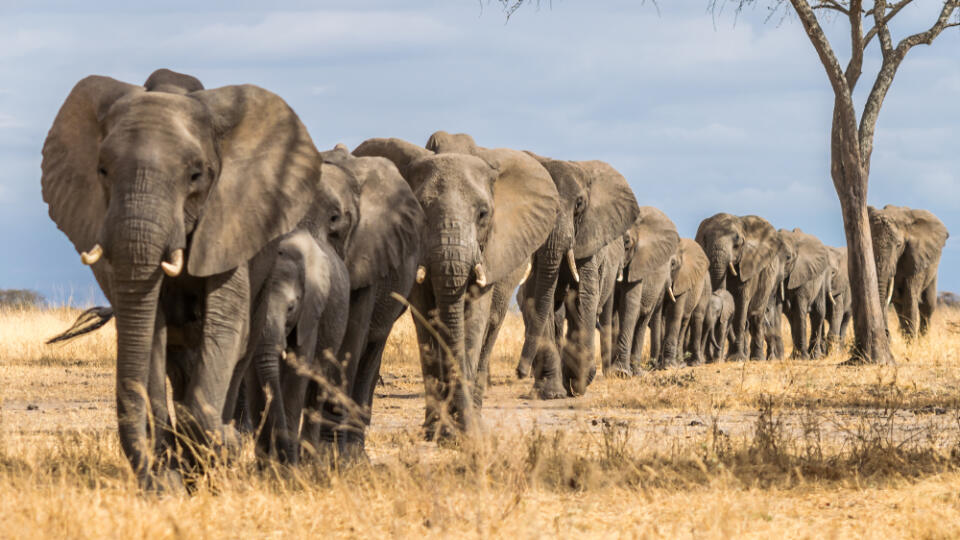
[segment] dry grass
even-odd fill
[[[139,495],[114,435],[112,326],[67,346],[49,348],[39,343],[71,323],[76,311],[0,311],[0,459],[0,537],[301,537],[320,534],[354,537],[544,536],[791,537],[957,537],[960,533],[960,414],[956,405],[960,380],[960,312],[939,311],[930,337],[910,344],[894,339],[898,367],[838,368],[840,353],[822,361],[727,364],[651,374],[628,381],[599,379],[584,398],[543,403],[517,399],[531,384],[511,375],[522,340],[522,326],[514,316],[507,322],[493,358],[494,382],[485,405],[486,436],[465,448],[441,448],[419,440],[423,393],[411,324],[405,317],[387,347],[369,443],[372,464],[339,471],[316,468],[258,470],[249,447],[233,466],[215,470],[194,497]]]

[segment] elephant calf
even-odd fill
[[[735,307],[733,296],[727,291],[721,289],[712,293],[708,300],[703,322],[704,355],[707,362],[711,363],[723,361],[728,331]]]
[[[336,352],[345,334],[350,290],[348,274],[344,262],[329,244],[312,236],[307,230],[297,229],[267,246],[253,261],[253,268],[266,272],[262,289],[255,303],[256,308],[252,319],[250,345],[241,365],[251,367],[245,380],[249,411],[254,425],[264,425],[257,438],[257,450],[262,455],[275,454],[280,462],[297,462],[300,420],[309,378],[296,372],[302,364],[318,373],[319,358]],[[261,411],[267,416],[261,421]]]

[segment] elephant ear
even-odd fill
[[[453,134],[441,130],[432,134],[425,145],[426,149],[438,153],[453,153],[474,154],[478,148],[472,136],[463,133]]]
[[[348,247],[346,260],[350,276],[351,288],[355,289],[371,285],[402,266],[405,258],[418,256],[420,236],[425,222],[424,214],[416,197],[395,166],[388,159],[375,157],[353,158],[347,162],[360,182],[359,221]]]
[[[933,263],[939,256],[949,236],[946,226],[932,213],[926,210],[918,209],[909,210],[911,221],[907,226],[907,243],[913,255],[921,265],[927,265]]]
[[[88,76],[76,84],[61,107],[46,138],[42,151],[41,176],[42,196],[48,207],[49,216],[72,243],[78,253],[91,249],[100,240],[99,235],[107,209],[107,203],[98,178],[99,148],[102,136],[100,123],[112,105],[121,98],[136,92],[142,92],[144,88],[101,76]],[[105,295],[110,299],[109,264],[104,258],[91,268]]]
[[[674,224],[661,210],[648,206],[639,207],[639,215],[633,225],[631,233],[635,240],[631,258],[627,262],[625,276],[628,282],[638,282],[645,276],[666,264],[677,249],[680,239]]]
[[[769,222],[757,216],[749,215],[739,219],[744,232],[742,252],[739,267],[739,276],[742,281],[746,282],[757,276],[762,269],[767,266],[772,258],[779,252],[780,240],[777,232]]]
[[[353,155],[359,157],[366,157],[375,156],[387,158],[396,166],[402,176],[410,183],[409,170],[415,162],[433,154],[431,151],[398,138],[373,138],[363,142],[353,151]],[[412,189],[416,190],[416,186],[411,185]]]
[[[635,197],[625,178],[609,164],[601,161],[576,162],[583,168],[591,180],[589,187],[589,202],[581,217],[580,225],[577,230],[574,249],[576,259],[584,258],[592,255],[616,237],[622,235],[637,218],[639,207]]]
[[[220,165],[219,175],[206,200],[203,211],[192,237],[187,267],[191,275],[202,277],[217,274],[236,267],[248,260],[271,240],[292,230],[312,204],[321,174],[321,160],[306,129],[292,109],[278,96],[255,85],[225,87],[188,94],[207,106],[212,115],[219,145]]]
[[[825,272],[829,264],[829,257],[825,246],[816,238],[810,235],[795,230],[794,234],[797,238],[798,247],[797,258],[793,270],[790,274],[787,284],[787,289],[794,289],[814,279]]]
[[[688,238],[682,238],[679,242],[679,249],[681,253],[682,264],[673,283],[673,291],[676,296],[702,286],[709,267],[709,260],[700,245],[693,240]]]
[[[202,83],[195,77],[163,68],[155,71],[150,75],[144,84],[146,91],[161,91],[170,93],[185,94],[205,89]]]
[[[544,242],[556,223],[560,202],[556,188],[549,174],[536,160],[519,151],[504,149],[478,149],[477,156],[494,165],[497,171],[493,187],[494,206],[491,229],[483,255],[488,282],[496,282],[526,262],[530,257]]]

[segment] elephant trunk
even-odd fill
[[[712,290],[716,290],[725,289],[725,280],[728,269],[732,269],[732,260],[728,253],[722,248],[715,248],[710,252],[709,257],[710,264],[709,269]]]
[[[267,305],[274,304],[267,309],[264,326],[255,346],[253,360],[260,388],[269,392],[264,402],[267,406],[265,427],[258,441],[261,452],[269,452],[271,445],[276,445],[279,459],[283,462],[293,461],[297,458],[291,451],[292,437],[287,432],[280,382],[280,364],[285,355],[286,343],[286,322],[285,309],[279,313],[276,312],[283,306],[274,305],[280,303],[267,301]]]
[[[441,397],[449,399],[448,407],[458,428],[466,431],[472,428],[473,418],[473,387],[476,377],[475,368],[466,356],[464,321],[465,313],[465,296],[471,272],[474,267],[477,250],[468,248],[455,230],[440,233],[443,241],[435,250],[428,269],[437,303],[437,315],[441,326],[438,330],[449,351],[449,356],[444,352],[444,374],[441,383],[445,389]]]
[[[144,188],[159,184],[148,180],[154,172],[144,169],[134,171],[135,181],[122,184],[125,189],[114,192],[102,231],[103,252],[114,268],[112,291],[117,327],[117,364],[116,393],[119,437],[124,452],[141,481],[147,473],[149,456],[146,437],[147,421],[147,392],[153,354],[156,319],[163,276],[160,265],[170,246],[174,235],[183,235],[182,212],[176,211],[166,193],[155,193]]]

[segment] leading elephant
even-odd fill
[[[100,76],[90,76],[77,83],[58,112],[43,147],[41,190],[51,216],[90,267],[115,312],[117,323],[117,365],[116,388],[118,428],[122,449],[143,488],[180,481],[172,466],[174,439],[166,397],[166,376],[171,379],[179,440],[189,440],[191,448],[217,448],[232,435],[224,429],[225,401],[234,367],[245,347],[251,299],[259,284],[251,282],[247,262],[272,240],[294,229],[313,200],[321,174],[317,152],[301,120],[281,98],[257,86],[230,86],[208,90],[194,78],[161,69],[143,87]],[[151,448],[147,432],[155,434],[155,448]]]
[[[730,352],[733,360],[745,360],[748,356],[754,359],[763,359],[764,328],[763,321],[768,302],[777,284],[777,265],[783,245],[775,228],[761,217],[750,215],[741,217],[725,213],[720,213],[703,220],[698,228],[696,239],[709,259],[709,273],[713,290],[728,289],[735,298],[735,310],[733,326],[736,343]]]
[[[639,207],[626,179],[609,164],[599,161],[562,161],[530,154],[549,172],[562,201],[560,211],[549,236],[534,255],[532,274],[518,295],[518,302],[524,312],[525,330],[524,343],[517,369],[518,376],[524,378],[534,369],[534,394],[545,399],[584,394],[594,373],[595,329],[601,303],[603,269],[612,265],[598,254],[613,242],[622,242],[622,236],[637,218]],[[567,322],[567,339],[555,331],[564,324],[558,317],[562,317]]]
[[[475,409],[481,398],[477,381],[478,364],[488,325],[494,284],[515,274],[546,239],[556,222],[559,202],[556,188],[548,173],[529,155],[506,149],[479,149],[469,154],[457,152],[438,153],[399,139],[369,139],[353,150],[356,156],[383,156],[393,161],[416,195],[426,217],[417,282],[410,294],[411,303],[420,316],[429,318],[429,325],[415,316],[426,394],[426,437],[453,435],[453,431],[472,433],[479,425]]]
[[[881,209],[868,206],[868,212],[881,300],[887,306],[893,303],[899,321],[901,332],[909,338],[926,333],[937,302],[937,273],[942,250],[949,236],[947,228],[935,215],[926,210],[888,205]]]

